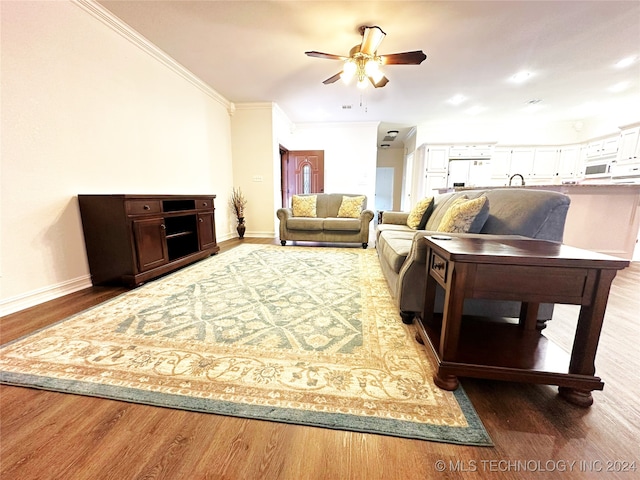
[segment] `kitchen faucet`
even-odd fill
[[[512,181],[514,177],[520,177],[521,181],[521,186],[523,186],[525,185],[525,181],[523,176],[521,174],[515,173],[517,174],[512,175],[509,180],[509,186],[513,185],[512,184]]]

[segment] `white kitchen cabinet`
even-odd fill
[[[590,142],[587,144],[586,153],[586,159],[589,161],[605,157],[616,156],[618,149],[618,136],[616,136]]]
[[[439,193],[435,190],[447,188],[447,172],[426,172],[424,186],[425,184],[424,192],[424,196],[433,196]]]
[[[531,176],[537,181],[550,181],[558,172],[559,147],[539,147],[535,149],[533,165],[531,172]]]
[[[513,148],[511,152],[511,158],[509,176],[510,177],[515,174],[520,174],[526,179],[531,177],[533,172],[535,155],[535,148]]]
[[[619,146],[617,158],[617,164],[627,164],[640,162],[640,125],[632,128],[624,129],[622,131],[619,138]]]
[[[559,153],[558,168],[557,170],[562,180],[570,181],[578,177],[579,171],[581,146],[577,145],[573,145],[569,146],[565,146],[561,147]]]
[[[491,160],[491,181],[492,185],[506,185],[508,182],[510,172],[511,158],[511,148],[496,148],[493,153]]]
[[[449,146],[429,146],[427,150],[427,164],[426,171],[447,171],[449,159]]]
[[[478,159],[491,158],[493,149],[491,145],[454,145],[449,148],[449,159]]]

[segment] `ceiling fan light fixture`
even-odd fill
[[[360,89],[365,89],[367,86],[368,82],[366,76],[365,78],[359,79],[357,83],[357,87]]]
[[[374,77],[380,73],[379,66],[379,61],[374,57],[367,59],[364,68],[366,75]]]

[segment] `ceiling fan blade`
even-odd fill
[[[348,57],[325,53],[314,51],[308,51],[304,53],[307,55],[307,56],[321,58],[335,60],[346,60]]]
[[[375,88],[380,88],[385,86],[389,81],[389,79],[385,76],[384,76],[377,82],[370,76],[368,77],[370,81]]]
[[[333,83],[340,79],[343,72],[342,71],[338,73],[329,78],[322,82],[325,85]]]
[[[361,27],[363,30],[363,40],[361,45],[360,50],[363,54],[372,55],[376,52],[380,44],[386,35],[386,34],[381,28],[377,26],[371,27]]]
[[[383,66],[384,65],[391,65],[395,64],[402,65],[415,65],[419,64],[427,58],[425,54],[420,50],[416,51],[407,52],[385,55],[381,56]]]

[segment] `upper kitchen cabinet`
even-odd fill
[[[589,161],[605,157],[612,157],[616,155],[618,151],[618,136],[614,136],[594,141],[588,143],[585,150],[586,156],[586,160]]]
[[[449,148],[449,159],[485,159],[491,158],[493,149],[492,145],[486,144],[480,145],[454,145]]]
[[[531,177],[534,183],[549,183],[558,172],[559,148],[557,147],[536,147],[534,155],[533,166],[531,172]]]
[[[432,146],[428,146],[427,151],[426,170],[434,172],[446,172],[448,167],[449,155],[449,146],[442,146],[434,145]]]
[[[619,164],[636,163],[640,163],[640,124],[632,127],[623,127],[619,139],[617,162]]]
[[[581,147],[578,145],[562,146],[559,151],[558,167],[557,170],[562,181],[572,181],[573,179],[581,177],[584,173],[580,160]]]

